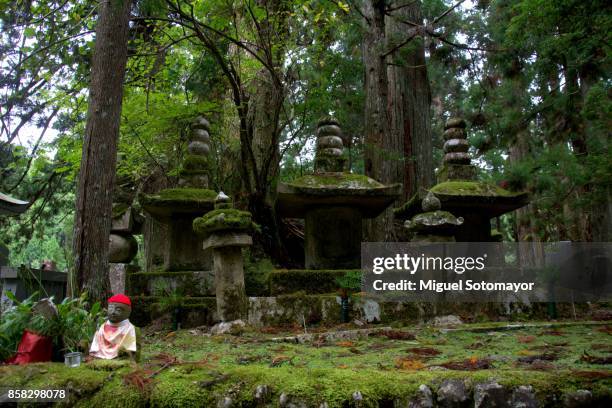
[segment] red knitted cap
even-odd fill
[[[108,303],[120,303],[125,304],[131,307],[131,301],[129,297],[125,295],[121,294],[117,294],[115,295],[114,295],[108,299]]]

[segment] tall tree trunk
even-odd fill
[[[84,139],[76,202],[76,212],[74,234],[75,272],[79,289],[89,294],[91,300],[105,302],[110,289],[108,274],[109,237],[111,221],[112,196],[116,165],[116,157],[127,55],[128,27],[131,5],[131,0],[111,0],[100,3],[95,46],[92,63],[88,114]]]
[[[389,170],[384,172],[391,177],[383,182],[403,182],[403,201],[412,197],[420,187],[427,188],[434,184],[431,126],[431,94],[426,65],[423,38],[417,36],[404,47],[393,52],[387,59],[388,93],[388,108],[390,123],[390,131],[387,145],[391,151],[401,154],[400,160],[387,160],[384,164]],[[406,26],[400,20],[422,24],[421,4],[418,0],[393,12],[386,20],[386,35],[388,39],[400,39],[406,35]]]
[[[384,163],[385,159],[384,148],[385,139],[389,134],[389,116],[387,110],[388,97],[387,92],[388,83],[385,53],[386,48],[385,35],[385,2],[381,0],[366,0],[364,3],[363,12],[366,19],[363,36],[363,59],[365,71],[365,105],[364,132],[364,166],[366,175],[380,181],[390,178],[385,173]],[[389,222],[389,217],[386,213],[376,219],[364,224],[366,240],[371,241],[383,241],[390,236],[393,229]]]
[[[366,0],[363,10],[366,21],[363,37],[363,55],[365,70],[365,174],[384,183],[402,183],[404,189],[402,198],[407,199],[421,187],[430,187],[433,181],[430,111],[431,97],[425,62],[423,38],[415,35],[415,29],[406,30],[406,26],[398,20],[412,21],[418,24],[422,22],[421,6],[419,1],[398,9],[390,16],[385,15],[386,3],[381,0]],[[366,224],[366,239],[373,241],[387,241],[395,239],[392,208],[389,208],[378,218]]]

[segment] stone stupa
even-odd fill
[[[511,192],[492,183],[477,180],[477,168],[471,162],[471,157],[469,153],[469,144],[466,138],[466,124],[464,120],[459,118],[451,118],[446,122],[444,134],[444,156],[442,165],[437,174],[438,183],[428,190],[440,201],[440,209],[464,220],[462,224],[458,225],[454,233],[456,240],[462,242],[492,242],[496,240],[491,231],[491,219],[525,206],[528,202],[528,194],[524,192]],[[394,211],[396,218],[405,219],[410,219],[424,212],[420,205],[425,192],[419,192],[405,204]]]
[[[319,121],[317,128],[317,141],[314,174],[300,177],[289,183],[281,183],[278,188],[277,208],[282,217],[305,219],[305,268],[310,269],[342,269],[359,268],[362,237],[362,220],[376,217],[380,214],[400,196],[401,184],[387,186],[364,175],[353,174],[344,171],[344,165],[342,132],[338,122],[330,117]]]

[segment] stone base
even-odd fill
[[[356,269],[360,267],[361,253],[362,223],[362,215],[360,211],[351,207],[329,207],[313,208],[306,213],[305,220],[305,269]]]

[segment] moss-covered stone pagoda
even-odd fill
[[[472,164],[465,130],[466,124],[463,119],[450,118],[445,125],[444,137],[445,141],[444,148],[445,153],[442,165],[437,174],[438,183],[429,190],[440,202],[441,206],[440,210],[448,213],[455,217],[460,217],[465,221],[456,228],[454,234],[457,241],[464,242],[491,242],[496,240],[492,236],[490,220],[501,215],[522,207],[528,203],[528,195],[524,192],[512,192],[491,183],[477,180],[477,168]],[[395,210],[395,217],[402,219],[410,219],[422,213],[421,202],[425,193],[419,192],[402,206]]]
[[[280,214],[285,217],[305,219],[305,268],[310,269],[329,269],[358,268],[360,264],[360,247],[362,239],[362,220],[376,217],[398,197],[401,191],[401,184],[384,185],[366,176],[344,172],[343,144],[341,128],[336,120],[328,118],[318,122],[317,143],[314,174],[301,177],[289,183],[279,184],[277,205]]]

